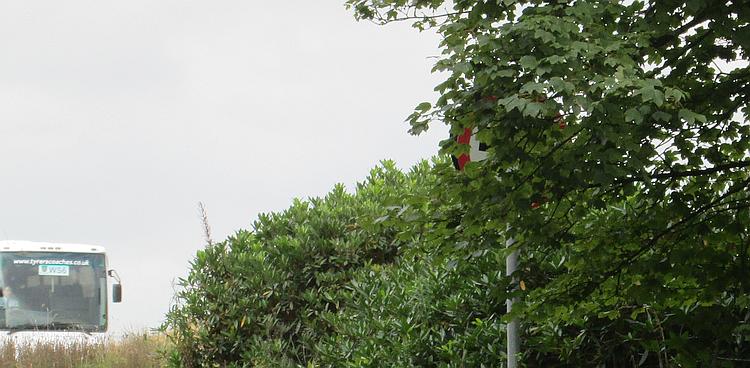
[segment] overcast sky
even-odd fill
[[[216,241],[251,224],[258,213],[286,209],[293,198],[323,195],[338,181],[351,187],[382,159],[392,158],[403,168],[434,154],[448,130],[440,126],[419,137],[408,136],[404,120],[417,103],[434,99],[433,88],[441,78],[429,73],[437,54],[437,36],[418,32],[405,24],[380,27],[367,22],[357,23],[342,1],[303,1],[72,0],[66,1],[0,1],[0,239],[99,244],[108,248],[110,265],[123,277],[124,303],[112,307],[111,326],[114,332],[158,326],[170,304],[173,279],[186,275],[190,259],[203,243],[197,203],[205,203]]]

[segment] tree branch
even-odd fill
[[[702,169],[698,170],[684,171],[675,171],[664,173],[656,174],[651,177],[657,179],[674,178],[678,178],[694,176],[699,176],[711,174],[722,171],[738,168],[742,168],[750,166],[750,160],[743,161],[733,162],[715,166],[711,168]]]
[[[410,15],[389,19],[381,14],[378,14],[376,23],[380,25],[384,25],[388,23],[395,22],[413,20],[423,20],[436,19],[469,13],[466,11],[458,11],[460,12],[442,13],[444,14],[428,15],[425,14],[421,15],[416,15],[410,16]]]
[[[669,226],[646,241],[637,249],[629,254],[623,254],[624,258],[608,271],[603,273],[596,279],[590,279],[581,283],[577,283],[573,282],[565,287],[562,291],[548,295],[549,298],[553,298],[560,297],[564,295],[570,295],[573,290],[577,289],[584,292],[577,297],[582,297],[589,294],[595,290],[590,287],[595,286],[597,288],[607,280],[622,272],[622,269],[632,264],[642,255],[648,250],[653,248],[662,238],[671,233],[677,228],[688,225],[695,219],[707,211],[720,205],[725,204],[724,200],[730,196],[739,192],[747,188],[750,184],[750,178],[740,183],[738,183],[717,199],[693,212],[676,223]]]
[[[732,169],[750,167],[750,160],[733,162],[715,166],[711,168],[685,171],[671,171],[655,174],[646,179],[635,177],[627,178],[619,180],[616,180],[611,184],[620,186],[636,182],[641,182],[656,179],[674,179],[688,177],[707,175]],[[597,188],[602,186],[602,184],[592,184],[587,187],[587,189]]]
[[[537,166],[531,173],[526,176],[526,178],[513,188],[512,191],[516,191],[518,189],[535,175],[542,166],[547,160],[550,156],[560,149],[578,135],[581,131],[585,130],[583,126],[576,131],[553,148],[538,161],[543,162]]]

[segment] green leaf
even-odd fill
[[[543,104],[535,102],[529,102],[525,104],[523,111],[524,116],[527,116],[535,118],[538,117],[543,105]]]
[[[634,108],[629,108],[625,113],[625,120],[628,122],[634,122],[638,124],[639,124],[643,121],[643,117],[640,112],[636,109]]]
[[[657,111],[652,114],[652,118],[653,118],[658,121],[666,121],[664,122],[671,120],[672,115],[662,111]]]
[[[470,63],[466,62],[460,62],[456,64],[455,63],[454,70],[456,71],[465,74],[467,74],[472,71],[472,68]]]
[[[422,102],[414,109],[423,113],[429,111],[432,107],[431,103],[427,102]]]
[[[689,124],[694,124],[696,120],[702,123],[706,123],[707,121],[706,117],[703,115],[694,113],[694,112],[688,109],[680,109],[678,113],[679,118],[685,121]]]
[[[520,88],[520,92],[532,93],[533,92],[540,93],[540,94],[544,92],[545,86],[543,83],[530,82],[525,84]]]
[[[531,55],[526,55],[522,57],[521,57],[519,61],[519,65],[520,65],[525,69],[530,69],[528,70],[535,69],[538,65],[538,63],[537,58]]]

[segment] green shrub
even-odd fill
[[[346,287],[359,269],[394,263],[408,241],[398,239],[398,228],[387,224],[384,218],[393,210],[392,205],[402,203],[403,198],[431,187],[430,166],[425,162],[418,165],[409,173],[402,173],[390,162],[386,162],[372,170],[369,177],[350,195],[341,184],[323,198],[314,198],[307,201],[295,200],[290,208],[282,212],[261,215],[253,225],[252,231],[240,231],[226,240],[199,251],[192,263],[190,275],[180,282],[181,290],[164,326],[172,336],[180,364],[187,367],[220,366],[292,366],[314,360],[314,346],[323,337],[336,331],[327,316],[344,308],[350,294]]]
[[[350,287],[350,299],[345,310],[330,316],[331,323],[335,328],[335,333],[328,336],[317,346],[319,365],[328,366],[373,367],[440,366],[498,366],[504,357],[504,324],[501,320],[504,309],[504,291],[496,286],[498,271],[483,273],[480,268],[490,269],[490,263],[477,259],[465,259],[460,266],[447,259],[415,258],[396,265],[361,272]]]

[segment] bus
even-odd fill
[[[115,270],[108,270],[105,249],[100,246],[77,244],[60,244],[23,241],[0,241],[0,330],[12,333],[20,331],[45,331],[91,333],[106,332],[108,325],[108,278],[112,277],[115,281],[111,286],[113,303],[119,303],[122,298],[122,290],[119,277]]]

